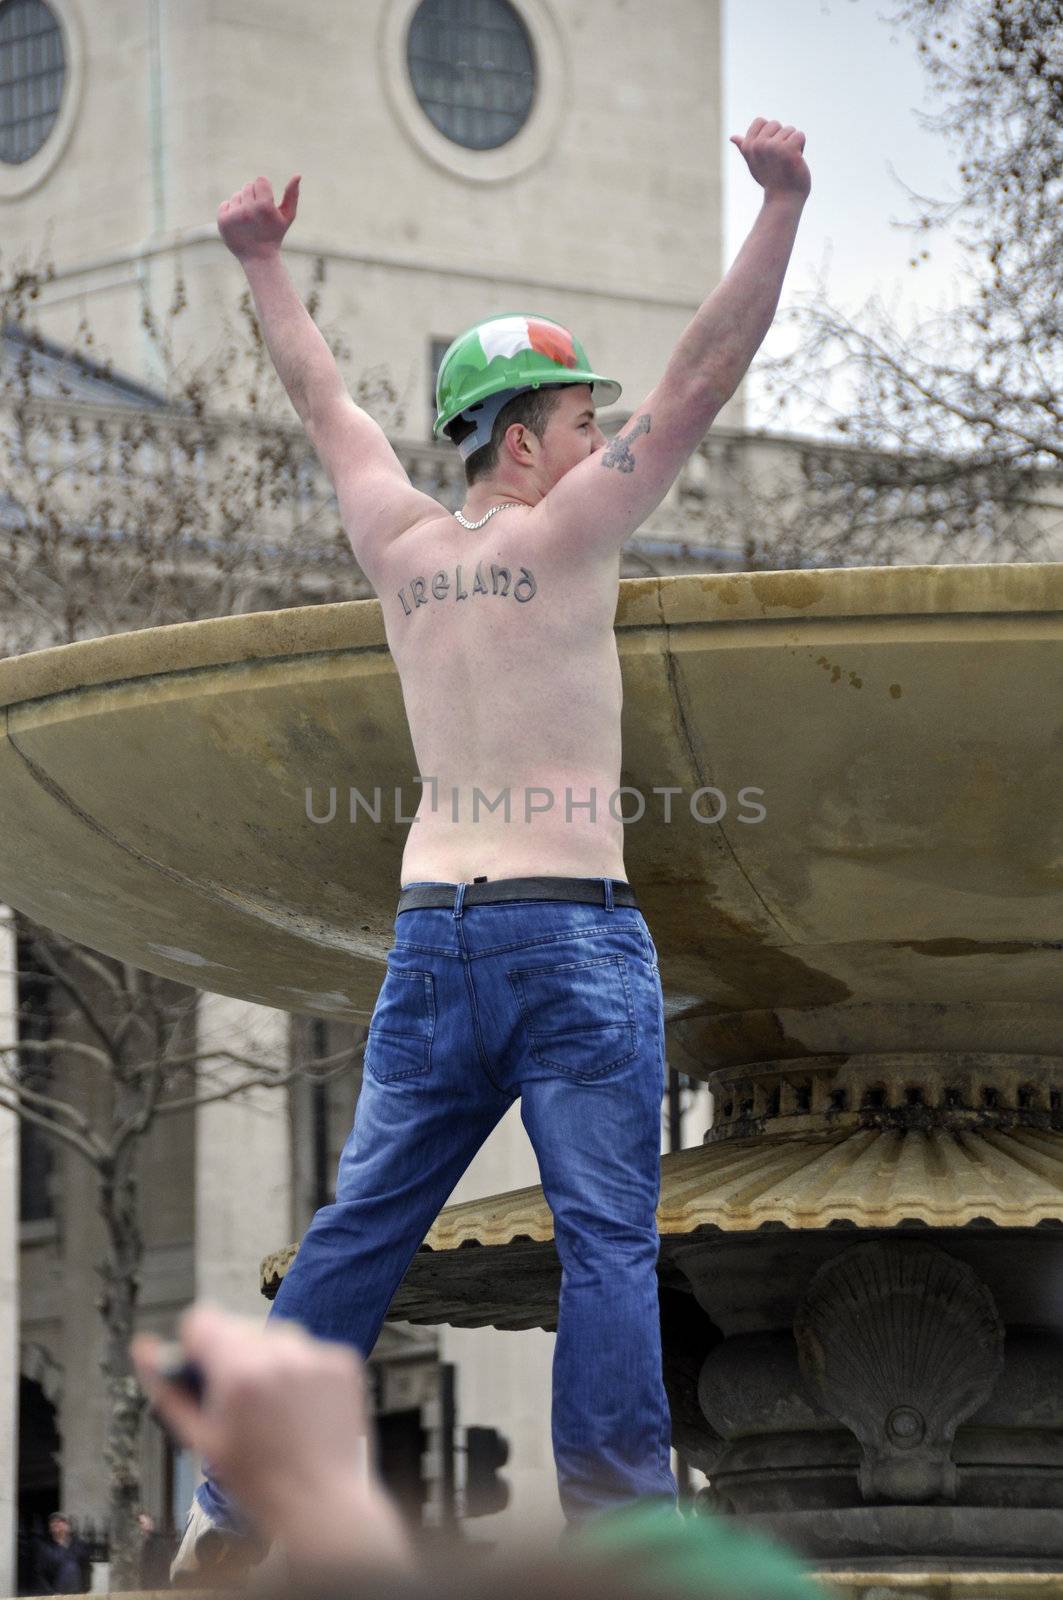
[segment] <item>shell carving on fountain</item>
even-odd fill
[[[887,1499],[904,1504],[956,1498],[956,1472],[950,1453],[957,1426],[987,1402],[1003,1366],[1004,1329],[991,1294],[973,1271],[934,1246],[877,1242],[856,1245],[823,1265],[814,1276],[795,1317],[794,1328],[803,1375],[825,1406],[857,1436],[862,1450],[859,1484],[865,1502]]]

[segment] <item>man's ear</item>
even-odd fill
[[[534,459],[534,454],[530,441],[531,430],[523,423],[515,422],[508,427],[504,439],[505,449],[511,460],[518,465],[531,465]]]

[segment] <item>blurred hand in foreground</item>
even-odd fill
[[[150,1334],[137,1335],[130,1348],[137,1374],[155,1410],[181,1443],[209,1462],[212,1474],[263,1534],[278,1541],[293,1562],[415,1572],[412,1550],[395,1505],[372,1468],[362,1364],[351,1347],[314,1338],[295,1324],[274,1319],[265,1326],[199,1302],[180,1319],[179,1341],[184,1358],[197,1364],[205,1382],[201,1401],[158,1375],[162,1339]]]

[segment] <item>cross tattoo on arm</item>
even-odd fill
[[[633,472],[636,462],[629,445],[638,437],[651,431],[651,414],[642,414],[633,429],[624,437],[618,436],[611,441],[602,457],[602,465],[607,468],[617,467],[623,473]]]

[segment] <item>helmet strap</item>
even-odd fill
[[[466,460],[474,453],[490,443],[495,422],[499,413],[507,403],[523,390],[513,388],[490,396],[460,413],[461,419],[474,425],[474,431],[466,436],[457,446],[461,459]]]

